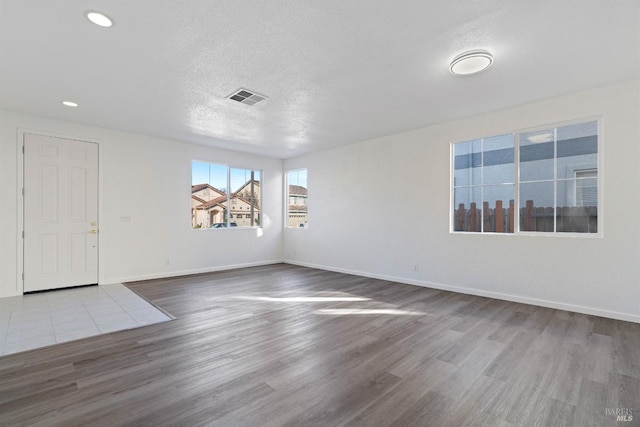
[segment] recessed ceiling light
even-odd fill
[[[459,75],[468,75],[480,72],[491,66],[493,62],[493,58],[492,54],[484,50],[473,50],[461,54],[455,57],[449,66],[449,70],[452,74]]]
[[[62,104],[69,107],[78,107],[78,104],[74,102],[70,101],[63,101]]]
[[[110,27],[114,25],[113,20],[108,16],[100,12],[95,11],[91,10],[84,11],[84,13],[87,19],[93,23],[99,26],[104,27]]]

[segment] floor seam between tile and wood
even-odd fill
[[[6,355],[121,330],[144,326],[173,319],[122,284],[113,284],[56,290],[0,299],[0,332],[4,331],[0,345],[0,355]]]

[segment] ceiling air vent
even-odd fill
[[[263,102],[266,98],[266,96],[260,95],[252,92],[245,89],[240,89],[232,94],[227,98],[244,104],[250,105],[254,105],[258,103]]]

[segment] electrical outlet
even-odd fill
[[[418,270],[419,272],[419,266],[418,264],[414,264],[413,269],[413,271],[417,272]]]

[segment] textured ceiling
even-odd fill
[[[637,77],[640,73],[640,2],[636,0],[557,0],[415,1],[327,0],[323,1],[285,0],[274,1],[154,0],[118,1],[95,0],[0,0],[0,105],[2,109],[281,158],[287,158],[314,151]],[[460,52],[477,48],[490,50],[495,55],[495,65],[483,73],[465,78],[448,74],[448,62]],[[268,96],[268,100],[252,107],[225,98],[241,87]],[[114,18],[115,26],[106,30],[92,24],[82,16],[86,9],[100,10]],[[72,100],[81,105],[74,109],[61,105],[62,100]]]

